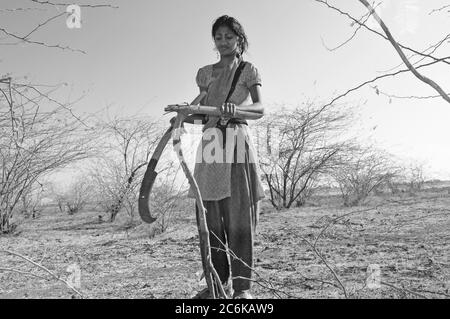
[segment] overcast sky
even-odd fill
[[[59,44],[83,50],[86,54],[47,48],[34,45],[0,45],[0,75],[10,72],[17,78],[26,76],[34,82],[48,84],[67,83],[68,87],[60,92],[59,99],[72,99],[86,95],[74,108],[80,113],[101,111],[108,107],[110,113],[126,115],[143,114],[160,117],[166,105],[192,100],[198,92],[194,77],[200,67],[217,62],[211,35],[212,21],[221,15],[226,14],[236,17],[243,25],[250,42],[248,54],[243,57],[258,68],[262,77],[262,92],[267,111],[278,104],[294,107],[307,99],[328,101],[337,95],[398,65],[401,61],[393,48],[387,41],[365,30],[360,30],[351,42],[334,51],[327,50],[340,44],[352,35],[354,29],[347,18],[312,0],[226,0],[162,0],[104,1],[96,0],[79,3],[110,3],[120,8],[81,9],[82,25],[81,29],[69,29],[63,16],[34,34],[33,39],[51,44]],[[401,158],[426,162],[428,173],[435,177],[450,178],[450,104],[440,98],[420,100],[416,99],[389,99],[368,86],[349,95],[341,101],[361,105],[358,110],[361,119],[354,129],[355,133],[383,147]],[[403,44],[421,50],[445,37],[450,29],[450,13],[446,12],[429,14],[431,10],[445,5],[447,1],[405,0],[389,0],[380,7],[380,14],[390,28],[395,38]],[[4,9],[23,7],[34,7],[30,1],[1,0],[0,26],[19,34],[25,34],[38,23],[58,13],[54,8],[44,11],[8,11]],[[420,95],[427,96],[437,93],[408,73],[375,83],[381,91],[400,96]],[[450,68],[446,63],[421,70],[424,74],[439,83],[446,91],[450,92]],[[366,10],[357,0],[329,1],[359,18]],[[438,57],[450,56],[450,43],[433,53]]]

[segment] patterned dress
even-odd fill
[[[204,125],[203,130],[204,134],[197,150],[196,161],[194,172],[194,178],[196,179],[203,200],[219,200],[231,196],[231,187],[238,187],[241,185],[231,185],[231,170],[233,161],[242,162],[243,158],[247,157],[254,177],[250,181],[250,186],[253,193],[253,201],[256,202],[265,197],[260,178],[261,175],[256,152],[249,127],[244,124],[229,124],[227,130],[227,149],[223,151],[223,161],[215,161],[218,156],[208,159],[206,155],[209,144],[209,149],[213,148],[213,142],[216,141],[223,147],[223,143],[219,137],[223,133],[215,128],[218,118],[211,117],[208,122]],[[246,62],[233,93],[229,99],[229,102],[239,105],[247,105],[252,103],[250,95],[249,88],[254,85],[261,85],[261,77],[256,67],[249,62]],[[216,78],[213,77],[213,64],[199,68],[196,78],[197,84],[201,90],[209,93],[208,89]],[[208,94],[201,105],[212,105],[208,103],[209,98]],[[191,188],[187,195],[193,199],[194,195]],[[245,154],[242,153],[243,148],[238,146],[243,145],[242,141],[245,141]],[[234,137],[234,141],[228,138],[229,136]]]
[[[248,126],[244,124],[228,124],[225,142],[217,125],[219,118],[211,116],[203,128],[203,135],[197,151],[194,175],[198,185],[206,212],[206,220],[210,235],[211,255],[212,262],[222,282],[226,283],[232,278],[233,289],[237,292],[251,289],[251,280],[253,263],[253,246],[257,222],[259,218],[259,201],[265,197],[261,181],[261,177],[257,156]],[[196,77],[196,81],[201,90],[208,93],[200,104],[210,106],[220,107],[226,99],[239,60],[233,62],[232,66],[224,69],[215,79],[212,75],[214,66],[208,65],[200,68]],[[255,85],[261,85],[261,79],[257,69],[247,61],[229,101],[239,106],[251,104],[249,88]],[[230,259],[225,251],[231,250],[238,258]],[[201,248],[203,267],[206,270],[205,257]],[[199,214],[198,203],[196,203],[197,224],[199,221]],[[191,187],[187,196],[194,198],[194,194]],[[204,245],[200,235],[200,246]]]

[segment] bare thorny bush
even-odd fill
[[[398,165],[398,169],[396,170],[396,174],[391,175],[386,181],[382,191],[390,191],[391,194],[395,195],[408,192],[410,195],[414,195],[416,191],[417,192],[422,190],[424,186],[426,180],[425,169],[425,164],[417,162],[413,162],[409,163],[402,163],[402,165]]]
[[[16,209],[19,212],[26,218],[32,217],[33,218],[37,218],[42,210],[42,202],[41,202],[46,190],[44,184],[36,183],[25,192],[23,193]]]
[[[345,206],[354,206],[363,203],[371,193],[391,181],[395,177],[399,175],[400,169],[396,167],[390,155],[385,152],[376,149],[372,147],[353,146],[352,151],[340,155],[339,163],[331,174],[339,187]]]
[[[94,138],[89,136],[91,130],[85,123],[85,119],[78,117],[72,112],[71,103],[64,104],[51,97],[51,93],[59,89],[60,85],[50,86],[39,85],[32,83],[20,83],[9,75],[0,75],[0,183],[0,234],[13,231],[16,225],[11,220],[21,198],[22,204],[26,204],[26,196],[32,194],[31,190],[43,177],[56,170],[83,158],[87,157]],[[85,51],[56,43],[51,43],[35,38],[40,31],[56,21],[60,22],[65,27],[64,19],[74,18],[71,13],[65,12],[70,3],[57,3],[49,1],[35,0],[30,0],[25,4],[21,2],[14,2],[15,8],[5,5],[6,9],[2,8],[0,13],[2,17],[6,15],[15,19],[0,19],[0,44],[19,52],[25,51],[27,45],[86,54]],[[23,24],[22,31],[15,30],[7,22],[16,19],[26,19],[29,12],[34,14],[33,21],[38,21],[33,25]],[[109,8],[116,8],[108,4],[91,4],[79,4],[82,9]]]
[[[52,199],[55,204],[57,204],[58,208],[61,213],[65,213],[72,215],[84,209],[86,205],[92,201],[92,195],[94,192],[96,186],[92,182],[90,178],[85,174],[78,176],[78,177],[69,183],[65,183],[65,185],[61,185],[56,183],[50,184],[51,185],[47,196]]]
[[[160,124],[153,120],[139,118],[115,118],[98,124],[99,132],[102,137],[102,155],[98,156],[90,171],[92,182],[96,185],[95,200],[100,207],[110,215],[110,222],[114,221],[117,215],[124,208],[132,222],[134,218],[137,207],[139,187],[153,151],[163,132]],[[161,217],[157,220],[162,231],[167,228],[170,215],[176,201],[179,197],[181,191],[175,187],[175,179],[180,167],[172,162],[168,161],[159,165],[159,175],[151,195],[151,201],[157,215]]]
[[[410,191],[419,191],[423,188],[425,181],[424,168],[424,164],[420,163],[416,163],[409,166],[408,170],[406,175],[409,186]]]
[[[351,22],[352,33],[338,45],[333,48],[325,47],[330,51],[338,50],[352,41],[364,30],[375,35],[381,39],[385,40],[395,49],[396,55],[402,60],[396,66],[353,87],[333,98],[330,104],[364,87],[375,83],[387,78],[399,77],[403,74],[411,73],[418,81],[428,87],[437,94],[425,96],[419,96],[412,94],[405,96],[400,96],[394,93],[386,93],[378,85],[374,85],[375,93],[389,98],[389,103],[394,99],[442,99],[450,103],[450,95],[440,83],[424,75],[422,70],[434,66],[447,67],[450,63],[450,56],[439,56],[438,53],[444,49],[449,42],[450,36],[445,28],[435,30],[433,36],[440,40],[419,49],[410,47],[398,41],[379,13],[379,6],[383,1],[369,2],[365,0],[357,0],[350,2],[319,0],[314,1],[320,4],[347,20]],[[400,192],[405,184],[409,184],[409,191],[419,190],[424,184],[423,167],[402,167],[393,164],[388,155],[382,152],[376,152],[367,148],[357,150],[343,161],[339,170],[333,174],[339,185],[346,205],[355,205],[364,201],[371,192],[380,188],[383,184],[394,193]],[[448,6],[442,6],[423,13],[438,19],[440,14],[448,12]],[[364,13],[358,16],[353,13],[350,7],[360,8]],[[367,23],[371,18],[380,29]],[[361,6],[352,6],[357,2]],[[406,7],[410,4],[399,4]],[[421,9],[416,12],[423,12]]]
[[[137,191],[147,164],[151,155],[151,151],[158,141],[158,129],[156,123],[152,121],[135,118],[115,118],[110,120],[100,122],[97,126],[98,128],[98,133],[102,138],[99,155],[92,166],[89,174],[96,186],[95,200],[104,211],[110,214],[110,221],[114,221],[119,211],[125,209],[132,219],[136,208],[137,198]]]
[[[37,85],[14,83],[10,77],[2,80],[0,91],[0,165],[0,233],[11,232],[15,227],[11,220],[21,198],[28,193],[39,180],[57,169],[89,156],[93,139],[91,135],[91,129],[87,127],[79,119],[73,117],[70,108],[51,99],[47,93],[41,91]]]
[[[157,217],[155,224],[152,228],[151,236],[156,234],[165,232],[174,222],[175,214],[179,208],[185,211],[186,207],[179,207],[181,202],[180,199],[184,197],[187,193],[184,187],[184,183],[181,185],[177,185],[176,181],[177,177],[181,173],[181,167],[178,163],[171,161],[167,161],[164,165],[162,172],[158,176],[157,184],[153,187],[150,199],[152,214]]]
[[[256,123],[256,143],[259,153],[260,164],[265,181],[269,187],[270,201],[275,208],[288,208],[295,204],[300,207],[312,193],[319,179],[335,167],[337,157],[348,148],[348,142],[341,137],[351,118],[351,113],[347,110],[318,107],[312,103],[307,103],[303,106],[292,109],[282,108],[280,112],[268,114]]]

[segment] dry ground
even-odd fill
[[[313,250],[310,244],[322,233],[316,244],[317,251],[334,271],[344,287],[348,298],[450,298],[450,266],[449,262],[450,242],[450,187],[437,190],[429,190],[416,195],[404,194],[398,197],[374,197],[368,205],[347,209],[331,198],[316,198],[305,207],[276,211],[267,202],[263,203],[255,246],[256,252],[254,295],[259,298],[345,298],[344,291],[330,270]],[[0,237],[0,249],[13,251],[39,263],[64,279],[70,274],[65,269],[75,262],[81,269],[81,292],[87,298],[189,298],[205,284],[199,281],[201,267],[194,213],[194,202],[189,199],[180,204],[181,209],[174,216],[174,221],[166,232],[155,236],[151,226],[142,224],[132,227],[124,214],[113,224],[99,221],[97,212],[84,212],[69,216],[52,210],[43,213],[38,219],[20,219],[19,234]],[[4,269],[14,269],[50,278],[44,271],[16,256],[0,251],[0,298],[72,298],[76,295],[63,283],[54,279],[48,280]],[[366,287],[367,267],[371,264],[378,264],[381,269],[381,287],[374,289]]]

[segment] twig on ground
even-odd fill
[[[301,236],[299,237],[304,241],[312,248],[315,253],[322,261],[325,265],[330,271],[333,275],[335,279],[338,283],[340,287],[343,291],[345,298],[348,298],[348,295],[345,287],[339,277],[334,270],[327,262],[320,252],[316,249],[315,244],[316,243],[313,244],[305,238]]]
[[[49,274],[54,278],[62,282],[70,289],[83,298],[84,296],[83,294],[65,280],[61,278],[55,274],[45,267],[33,261],[27,257],[15,252],[7,250],[0,250],[0,252],[1,252],[15,256],[23,259],[43,270]]]
[[[213,248],[226,253],[232,258],[239,261],[245,266],[248,268],[264,282],[268,284],[267,288],[271,290],[278,298],[282,297],[276,293],[278,291],[276,290],[271,282],[263,278],[254,268],[249,265],[243,260],[236,255],[232,250],[228,248],[214,232],[211,232],[216,238],[223,247],[227,247],[227,249],[220,248],[216,247]],[[250,280],[254,281],[252,279],[246,278],[244,278]],[[288,292],[284,294],[288,295]]]
[[[42,276],[29,272],[27,272],[11,268],[0,268],[0,271],[4,271],[15,272],[20,274],[32,276],[42,279],[49,280],[48,278]]]
[[[401,288],[389,283],[381,281],[380,283],[383,285],[388,286],[395,289],[403,292],[403,293],[407,292],[411,294],[419,297],[425,299],[430,299],[427,296],[423,295],[405,288]]]

